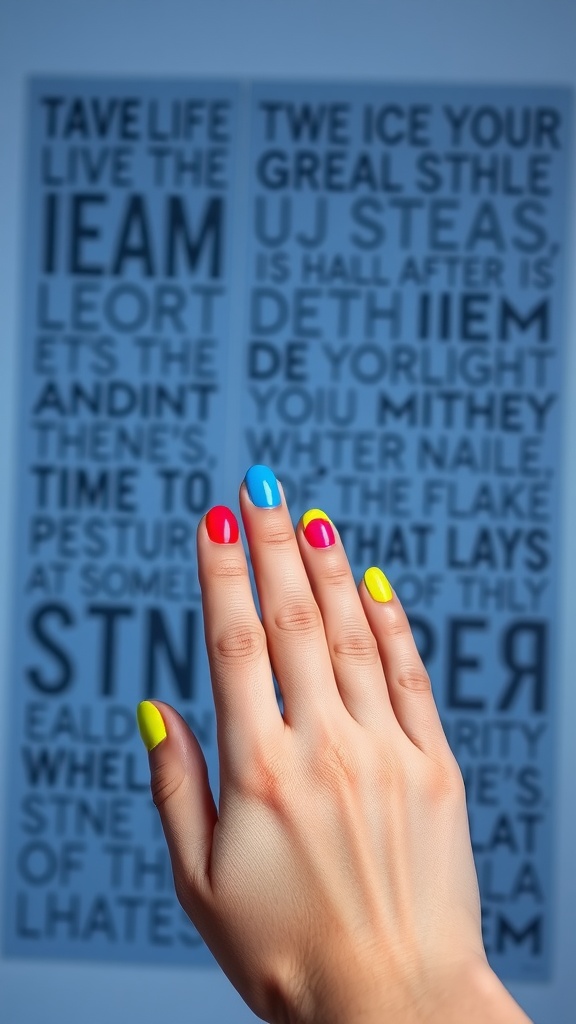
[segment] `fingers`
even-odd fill
[[[262,753],[275,727],[281,722],[270,679],[270,661],[282,690],[285,723],[300,730],[312,733],[319,718],[341,714],[342,704],[360,725],[389,730],[399,726],[418,747],[429,750],[447,746],[425,669],[417,651],[407,619],[400,604],[380,570],[369,569],[358,594],[342,544],[329,518],[317,509],[305,514],[295,533],[278,483],[268,467],[254,466],[248,472],[239,496],[262,613],[262,626],[253,605],[245,559],[236,532],[229,543],[212,543],[208,529],[199,531],[199,559],[208,646],[217,713],[221,758],[229,751],[231,764],[246,763],[254,757],[255,743]]]
[[[138,706],[137,717],[141,737],[149,753],[152,795],[159,812],[169,850],[177,888],[191,888],[201,898],[207,896],[209,889],[209,868],[213,832],[217,819],[217,812],[210,788],[206,763],[198,742],[183,719],[168,705],[158,702],[144,701]]]
[[[342,544],[329,518],[317,509],[304,515],[295,535],[281,489],[271,471],[259,465],[249,470],[239,496],[262,613],[262,623],[254,606],[246,559],[233,512],[219,505],[205,516],[198,528],[198,557],[206,639],[216,711],[221,773],[229,779],[241,776],[277,750],[286,725],[311,734],[320,720],[331,722],[345,710],[361,725],[391,731],[399,727],[423,751],[448,749],[424,666],[418,654],[406,615],[382,573],[374,567],[367,571],[358,593]],[[271,666],[279,682],[284,704],[282,717],[274,693]]]
[[[235,515],[225,506],[216,506],[200,521],[197,539],[199,575],[201,586],[205,633],[216,713],[221,772],[233,771],[253,761],[258,747],[261,751],[272,735],[282,732],[283,724],[274,691],[265,633],[254,605],[246,560]]]
[[[384,574],[378,567],[370,567],[365,573],[359,588],[360,599],[369,624],[376,639],[392,707],[400,725],[413,743],[426,753],[436,756],[447,752],[448,746],[435,703],[428,674],[418,652],[406,614]]]

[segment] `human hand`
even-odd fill
[[[138,710],[142,734],[149,749],[153,792],[168,843],[179,899],[221,966],[255,1014],[267,1021],[312,1024],[457,1021],[526,1020],[487,966],[481,937],[479,895],[471,849],[462,777],[443,732],[428,679],[402,608],[380,571],[371,568],[357,590],[337,532],[322,514],[303,518],[295,531],[272,472],[254,466],[241,489],[240,502],[261,608],[261,622],[254,605],[244,551],[231,510],[212,510],[198,525],[198,557],[207,644],[216,711],[220,769],[220,799],[216,810],[200,746],[182,719],[167,704],[145,702]],[[275,697],[272,669],[283,697],[283,714]]]

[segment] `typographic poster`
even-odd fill
[[[166,698],[182,709],[203,745],[217,789],[214,720],[202,636],[194,553],[194,528],[203,511],[234,492],[248,464],[264,461],[280,476],[295,520],[309,507],[321,507],[335,520],[357,577],[372,563],[383,567],[406,608],[431,677],[445,728],[464,775],[483,907],[484,939],[490,960],[502,978],[546,979],[551,972],[554,903],[555,671],[563,320],[569,95],[563,90],[334,84],[42,81],[32,88],[28,165],[13,673],[14,742],[9,831],[7,949],[16,954],[208,963],[211,957],[177,905],[134,726],[133,705],[144,696]]]
[[[216,769],[214,716],[205,666],[195,553],[197,520],[211,503],[224,449],[225,364],[229,308],[231,192],[235,174],[236,89],[222,84],[81,83],[50,81],[33,87],[28,171],[29,233],[25,267],[19,520],[15,669],[18,742],[14,763],[9,890],[9,949],[39,955],[206,961],[211,957],[173,895],[171,869],[150,797],[148,771],[134,722],[134,702],[150,695],[175,702],[201,741],[213,773]]]

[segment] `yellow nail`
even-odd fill
[[[302,523],[304,530],[309,523],[314,520],[320,519],[329,522],[333,525],[331,520],[326,514],[326,513],[319,509],[309,509],[302,517]]]
[[[137,720],[141,738],[148,751],[154,749],[160,742],[166,738],[167,734],[166,728],[162,717],[159,711],[154,704],[147,700],[142,702],[138,705],[137,712]]]
[[[385,603],[389,601],[393,598],[393,593],[391,585],[382,570],[377,567],[369,567],[364,574],[364,581],[367,589],[373,599],[380,603]]]

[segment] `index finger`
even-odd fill
[[[235,773],[238,768],[254,760],[256,749],[262,750],[274,732],[282,733],[283,723],[274,690],[265,633],[256,611],[251,589],[246,558],[239,536],[238,523],[232,511],[224,506],[215,506],[200,520],[197,536],[198,560],[206,642],[215,704],[221,766]]]

